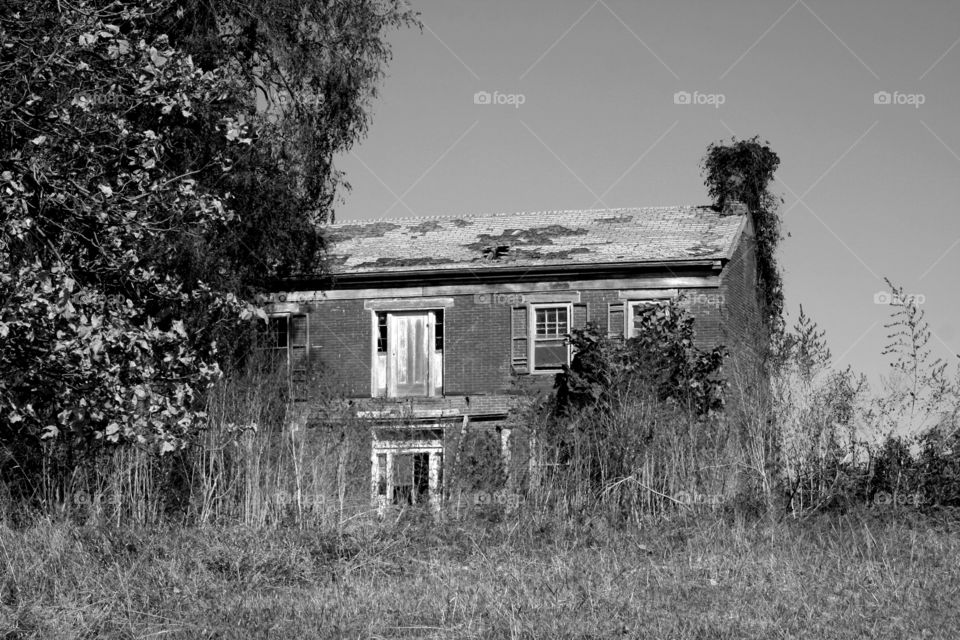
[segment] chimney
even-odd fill
[[[749,213],[749,209],[746,204],[739,200],[731,199],[725,201],[723,209],[721,213],[725,216],[736,215],[745,215]]]

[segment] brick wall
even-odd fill
[[[453,295],[454,304],[444,311],[444,394],[450,396],[475,396],[516,392],[511,361],[511,304],[501,304],[493,300],[486,303],[471,295]],[[327,300],[308,304],[312,364],[331,374],[328,378],[345,396],[359,398],[370,397],[371,361],[371,312],[364,309],[363,300]],[[697,347],[709,348],[722,343],[728,346],[755,336],[759,307],[756,291],[755,263],[751,246],[753,234],[747,234],[721,276],[719,288],[683,289],[695,322]],[[608,304],[622,302],[615,290],[582,290],[580,300],[587,305],[589,320],[598,323],[603,331],[608,331]],[[550,389],[554,378],[550,374],[525,376],[527,385]]]
[[[752,356],[760,353],[764,332],[763,321],[760,313],[761,305],[757,283],[755,241],[752,225],[748,219],[747,225],[730,261],[722,273],[720,291],[725,301],[718,340],[730,348],[732,356],[739,357],[746,354]]]
[[[350,397],[370,397],[372,328],[369,310],[365,310],[363,300],[334,300],[308,304],[311,366],[314,371],[322,372],[324,384],[331,387],[328,391]]]

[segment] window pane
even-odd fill
[[[377,351],[381,353],[385,353],[387,349],[387,313],[377,313],[378,323]]]
[[[568,333],[568,316],[566,307],[552,307],[548,308],[539,308],[535,310],[536,331],[535,335],[539,337],[558,337]]]
[[[271,339],[270,346],[278,348],[283,348],[287,347],[288,342],[287,321],[287,317],[274,317],[269,319],[269,327],[271,335]]]
[[[539,370],[544,369],[558,369],[567,364],[568,349],[562,340],[555,340],[551,341],[538,341],[535,346],[535,368]]]

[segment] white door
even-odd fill
[[[389,397],[416,396],[431,396],[431,358],[433,342],[433,330],[429,312],[412,312],[410,313],[391,313],[388,317],[388,339],[389,351],[387,359],[387,387]]]

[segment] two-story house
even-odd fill
[[[709,207],[682,206],[397,219],[333,224],[326,227],[331,244],[329,275],[287,281],[268,307],[278,337],[275,347],[287,351],[291,369],[304,379],[307,368],[329,372],[357,417],[370,424],[370,485],[373,498],[383,503],[415,503],[441,495],[443,483],[458,460],[467,430],[482,430],[497,442],[508,470],[512,443],[508,410],[518,394],[517,381],[546,388],[572,355],[566,335],[592,320],[611,335],[633,335],[633,316],[638,307],[681,296],[694,317],[698,340],[704,347],[750,340],[759,318],[752,225],[748,212],[735,206],[721,213]]]

